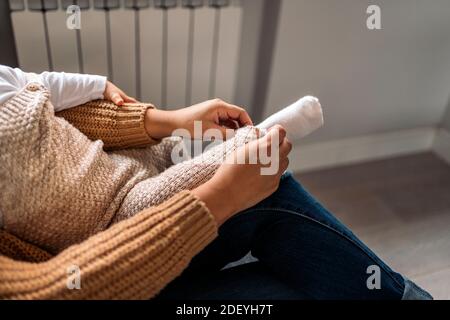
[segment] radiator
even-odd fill
[[[122,0],[80,0],[76,1],[38,0],[9,0],[19,63],[23,70],[33,72],[41,72],[45,70],[98,74],[106,76],[125,91],[143,101],[149,101],[163,108],[170,109],[186,106],[215,97],[230,101],[235,99],[238,66],[240,51],[242,20],[242,0]],[[69,16],[66,12],[67,6],[77,4],[81,10],[81,28],[73,30],[66,27],[66,21]]]

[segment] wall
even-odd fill
[[[266,116],[304,95],[311,94],[318,96],[324,108],[326,125],[324,129],[307,139],[304,143],[308,144],[415,128],[435,126],[441,122],[449,98],[450,78],[450,0],[423,1],[419,0],[283,0],[270,81],[264,112]],[[382,30],[372,32],[366,28],[366,10],[369,4],[379,4],[382,11]]]
[[[442,124],[442,128],[450,132],[450,99],[449,97],[449,101],[446,113],[444,116]]]
[[[235,100],[234,103],[246,107],[250,113],[251,112],[250,108],[252,104],[254,88],[257,82],[258,61],[257,57],[260,40],[260,31],[262,24],[263,9],[265,1],[272,1],[270,0],[244,0],[242,3],[243,8],[242,31],[238,72],[237,76]]]
[[[16,67],[18,66],[17,55],[12,30],[12,26],[11,19],[9,13],[9,6],[8,1],[0,1],[0,39],[3,43],[2,48],[0,51],[0,64],[8,65]]]
[[[450,97],[449,100],[448,105],[446,113],[443,118],[440,128],[436,133],[435,140],[433,146],[433,151],[442,159],[446,161],[450,164]]]

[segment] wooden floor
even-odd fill
[[[450,167],[431,153],[421,154],[302,174],[297,175],[302,184],[343,222],[348,226],[374,251],[395,270],[405,275],[427,290],[437,299],[450,299]]]

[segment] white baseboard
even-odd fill
[[[295,146],[290,157],[290,170],[297,172],[303,172],[374,160],[428,151],[432,151],[437,129],[430,127],[392,132],[358,137],[313,144]]]
[[[433,146],[433,150],[437,155],[448,163],[450,164],[450,131],[443,129],[438,129],[435,140]]]

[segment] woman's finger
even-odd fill
[[[265,138],[270,142],[274,139],[275,139],[275,135],[278,135],[278,141],[274,141],[277,142],[278,142],[279,145],[281,145],[286,137],[286,130],[280,125],[275,125],[274,127],[270,128]]]
[[[289,160],[290,159],[286,158],[282,160],[280,164],[279,171],[279,172],[281,175],[288,169],[289,165]]]
[[[288,154],[289,155],[292,150],[292,145],[288,139],[286,138],[285,137],[281,145],[280,146],[279,150],[280,154],[280,159],[287,158]]]
[[[118,92],[113,92],[112,94],[111,92],[110,100],[114,103],[119,106],[122,106],[124,104],[124,100]]]
[[[229,119],[219,121],[219,125],[225,126],[226,127],[230,129],[236,130],[239,129],[239,125],[236,120],[231,119],[227,118]]]
[[[250,117],[246,110],[240,107],[233,105],[225,103],[224,102],[224,106],[226,109],[227,115],[231,118],[238,121],[241,126],[253,126],[253,122]]]
[[[239,108],[240,110],[239,117],[239,121],[242,126],[253,126],[253,122],[251,119],[251,118],[247,112],[247,111],[241,108]]]

